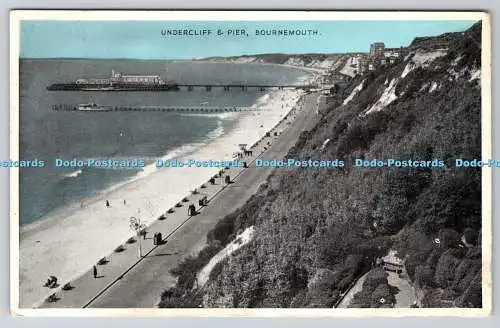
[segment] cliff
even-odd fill
[[[341,56],[340,54],[288,54],[276,53],[274,54],[264,54],[248,55],[228,57],[210,57],[201,59],[201,60],[215,62],[251,63],[261,63],[276,64],[315,68],[328,68],[334,64]]]
[[[337,95],[338,107],[330,108],[316,127],[304,133],[288,156],[300,159],[342,159],[348,163],[343,169],[279,169],[247,204],[222,220],[207,237],[208,246],[197,259],[183,262],[175,273],[179,278],[178,285],[162,293],[161,307],[332,307],[351,284],[373,268],[374,262],[392,249],[403,259],[408,280],[424,294],[419,303],[427,307],[481,307],[481,170],[452,167],[453,158],[481,158],[481,125],[480,55],[481,25],[477,23],[465,32],[416,39],[404,61],[354,78]],[[251,241],[213,268],[208,281],[202,289],[193,288],[196,270],[220,249],[233,240],[242,231],[252,226],[254,233]],[[351,167],[355,158],[374,159],[439,159],[445,162],[445,168],[394,168],[364,169]],[[373,302],[383,295],[393,301],[383,273],[373,272],[368,279],[370,285],[357,307],[381,306]]]

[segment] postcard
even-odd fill
[[[484,12],[184,11],[85,11],[14,10],[11,14],[11,155],[0,166],[11,173],[11,303],[12,314],[28,316],[289,316],[312,317],[347,316],[484,316],[491,312],[491,171],[500,167],[500,159],[491,157],[491,46],[490,15]]]

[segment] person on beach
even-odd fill
[[[93,269],[93,274],[94,278],[97,278],[97,268],[94,264]]]
[[[48,279],[46,284],[44,285],[47,287],[51,288],[55,288],[57,285],[57,278],[55,276],[51,275]]]
[[[106,200],[106,207],[110,207],[110,205],[109,200]]]

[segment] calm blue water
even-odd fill
[[[201,89],[177,92],[67,92],[47,91],[46,86],[51,83],[69,81],[87,77],[108,77],[112,69],[129,74],[161,74],[164,78],[182,83],[259,83],[268,84],[295,81],[306,73],[300,70],[264,65],[121,60],[22,60],[20,66],[20,159],[43,159],[47,165],[43,168],[20,169],[20,223],[27,224],[40,219],[52,210],[96,194],[100,191],[137,174],[136,169],[112,170],[107,169],[83,168],[80,173],[73,169],[54,168],[54,158],[122,158],[127,157],[151,158],[160,157],[187,144],[204,142],[220,127],[227,134],[237,123],[236,118],[227,118],[223,116],[183,115],[161,112],[115,112],[93,113],[53,111],[51,105],[65,103],[69,104],[92,103],[115,106],[251,106],[265,93],[254,90],[225,92],[221,87],[208,92]]]

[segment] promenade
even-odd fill
[[[243,158],[249,164],[249,168],[231,168],[225,171],[223,177],[216,180],[215,184],[206,183],[206,188],[199,189],[199,194],[187,196],[188,200],[181,203],[182,207],[174,208],[175,212],[167,214],[164,220],[158,220],[148,228],[148,235],[141,241],[143,258],[138,257],[138,241],[131,244],[123,244],[124,250],[120,252],[115,252],[106,257],[107,263],[97,266],[97,278],[94,278],[91,268],[84,274],[70,283],[72,288],[68,290],[56,289],[54,302],[42,301],[36,307],[47,308],[77,308],[86,307],[109,308],[148,308],[156,306],[162,291],[175,283],[175,278],[169,272],[185,257],[196,254],[205,246],[207,234],[215,225],[221,219],[243,205],[258,189],[273,170],[269,168],[255,168],[254,162],[257,157],[269,159],[282,159],[297,140],[301,132],[313,127],[319,117],[313,112],[319,94],[315,93],[304,96],[304,105],[300,108],[295,108],[277,125],[270,132],[270,137],[265,137],[252,148],[253,155]],[[153,245],[153,235],[156,231],[162,233],[163,241],[162,245]],[[188,204],[194,204],[199,213],[193,216],[187,216]],[[206,207],[199,208],[197,201],[205,196],[210,200]],[[230,175],[232,183],[224,184],[224,175]],[[61,280],[61,285],[68,283]],[[278,135],[274,136],[275,131]]]

